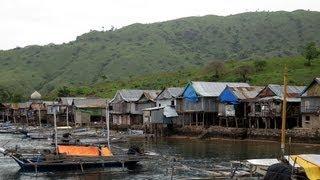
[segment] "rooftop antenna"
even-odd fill
[[[285,151],[285,136],[286,124],[287,102],[287,75],[288,77],[287,71],[287,67],[285,64],[284,73],[284,78],[283,95],[282,112],[282,118],[281,135],[281,148],[282,158],[284,157]]]

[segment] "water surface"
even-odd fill
[[[85,173],[75,172],[36,173],[24,173],[19,171],[19,167],[11,158],[0,155],[0,179],[19,179],[23,180],[30,179],[36,179],[40,180],[49,179],[66,179],[70,180],[81,179],[95,180],[106,179],[171,179],[171,166],[179,167],[174,170],[174,179],[206,178],[210,175],[204,170],[209,170],[217,166],[230,166],[230,160],[243,160],[251,158],[275,158],[279,153],[279,143],[275,142],[251,141],[227,140],[218,140],[176,139],[164,139],[158,141],[148,142],[141,140],[133,140],[124,144],[116,144],[121,148],[126,148],[133,144],[137,144],[141,146],[146,150],[154,152],[158,154],[156,161],[140,162],[141,166],[139,170],[133,172],[128,170],[116,169],[85,170]],[[38,148],[50,148],[51,141],[24,139],[22,135],[0,134],[0,146],[4,146],[7,148],[13,148],[17,145],[21,148],[27,148],[31,149]],[[311,153],[320,153],[320,146],[299,144],[296,144],[291,147],[292,154]],[[172,162],[174,158],[177,162]]]

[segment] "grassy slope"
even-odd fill
[[[85,88],[90,90],[81,95],[94,95],[102,97],[111,98],[117,90],[124,88],[153,89],[161,89],[167,87],[176,86],[183,87],[190,81],[210,81],[213,73],[207,72],[202,68],[195,68],[191,69],[186,69],[175,72],[167,73],[159,73],[133,78],[128,81],[122,81],[102,82],[95,85],[90,88],[86,87]],[[286,57],[282,58],[276,58],[266,59],[267,64],[263,71],[258,72],[254,72],[250,76],[249,83],[253,85],[266,85],[271,83],[278,84],[283,84],[283,69],[286,63],[289,71],[289,84],[294,85],[308,85],[313,78],[320,76],[320,59],[314,60],[311,67],[305,66],[304,67],[305,59],[301,57]],[[225,81],[236,82],[240,80],[239,76],[235,72],[238,67],[244,65],[248,65],[253,66],[254,60],[248,60],[244,61],[226,61],[226,72],[218,81]]]
[[[76,41],[60,45],[34,46],[6,51],[0,51],[0,84],[14,90],[18,90],[28,95],[35,89],[45,92],[49,92],[60,86],[66,85],[77,86],[98,84],[109,80],[120,80],[124,81],[143,75],[172,71],[172,76],[180,76],[175,71],[189,72],[189,69],[199,69],[212,59],[259,59],[263,57],[296,56],[301,46],[310,41],[320,42],[318,31],[320,27],[320,12],[296,11],[293,12],[260,12],[246,13],[225,17],[215,16],[193,17],[179,19],[165,22],[149,24],[134,24],[115,31],[102,32],[94,31],[79,36]],[[225,76],[225,80],[234,80],[234,76]],[[252,80],[257,83],[259,75]],[[269,77],[276,74],[265,74]],[[302,71],[300,75],[305,76]],[[191,74],[190,78],[194,78]]]

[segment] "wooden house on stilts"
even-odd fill
[[[239,87],[233,87],[227,86],[220,95],[219,98],[220,103],[219,104],[219,114],[218,112],[219,120],[219,126],[234,127],[248,127],[247,119],[251,109],[250,104],[249,102],[258,95],[258,93],[264,88],[261,86]]]
[[[306,89],[302,92],[301,97],[301,106],[302,122],[302,126],[303,128],[314,129],[320,129],[320,79],[319,77],[314,79]]]
[[[255,98],[251,100],[250,105],[251,109],[249,115],[248,121],[249,127],[260,128],[275,128],[273,129],[281,128],[281,118],[283,95],[283,89],[284,89],[282,85],[270,84],[260,91],[260,92]],[[287,123],[286,127],[289,128],[297,127],[301,127],[300,116],[300,110],[301,100],[300,96],[301,92],[305,89],[305,86],[287,86]]]
[[[177,99],[177,105],[176,109],[178,113],[184,120],[182,125],[194,125],[198,126],[199,125],[203,126],[208,125],[218,125],[218,106],[219,102],[218,98],[221,93],[226,87],[227,85],[231,87],[249,87],[249,84],[245,83],[240,83],[218,82],[199,82],[191,81],[185,88],[180,98]]]
[[[110,101],[109,106],[111,116],[113,123],[113,124],[120,125],[141,125],[143,124],[143,120],[142,115],[143,114],[142,109],[148,108],[157,106],[156,105],[156,101],[155,100],[159,92],[160,91],[152,90],[128,90],[125,89],[117,91],[117,92],[114,98]]]

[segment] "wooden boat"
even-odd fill
[[[0,152],[13,158],[21,168],[22,171],[32,171],[36,172],[47,171],[56,171],[75,170],[79,170],[83,171],[90,168],[103,168],[112,167],[125,168],[125,167],[130,169],[135,167],[139,161],[143,160],[148,159],[148,156],[138,152],[132,153],[134,150],[130,150],[131,153],[127,153],[122,155],[113,155],[108,147],[84,146],[68,146],[58,145],[58,153],[45,152],[36,154],[29,155],[25,155],[18,152],[14,150],[7,150],[0,147]]]
[[[83,171],[88,168],[119,167],[126,168],[124,167],[130,168],[135,167],[139,161],[149,158],[143,151],[136,147],[131,147],[128,152],[123,154],[117,155],[113,155],[110,148],[110,143],[109,118],[107,118],[107,137],[108,141],[106,146],[92,146],[70,145],[58,145],[58,135],[56,121],[56,112],[60,109],[53,105],[52,110],[54,113],[54,141],[55,147],[54,152],[47,151],[33,155],[25,155],[20,153],[16,150],[7,150],[3,148],[0,148],[0,153],[7,155],[14,159],[18,164],[21,168],[22,171],[54,171],[75,170],[79,170]]]

